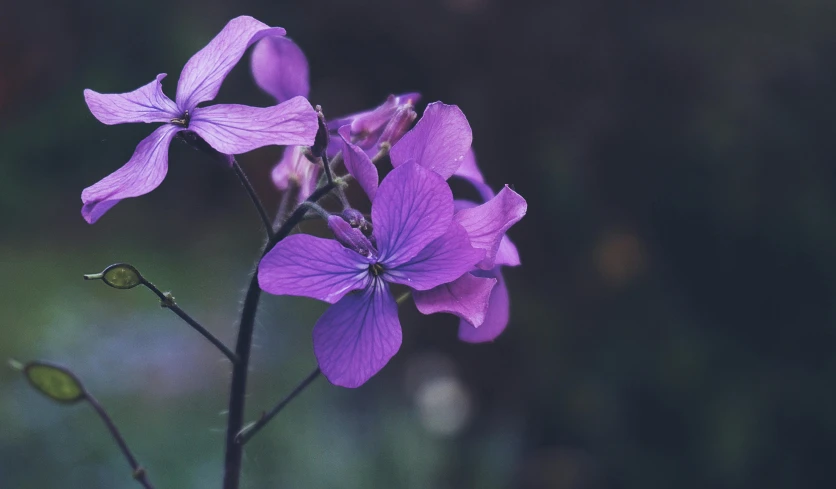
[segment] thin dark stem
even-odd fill
[[[170,309],[188,324],[208,340],[216,347],[233,363],[238,363],[238,356],[232,351],[221,341],[179,307],[174,301],[173,295],[163,292],[153,284],[143,278],[141,283],[145,286],[160,298],[162,307]]]
[[[102,420],[113,437],[133,470],[132,476],[146,489],[155,489],[148,479],[146,470],[139,464],[127,445],[123,437],[106,411],[98,401],[89,393],[85,393],[85,398],[94,409]]]
[[[244,445],[259,431],[267,424],[297,396],[302,392],[315,380],[320,376],[321,371],[318,367],[313,371],[289,394],[274,407],[269,412],[263,413],[261,417],[255,422],[246,427],[236,436],[236,440],[239,444]]]
[[[270,218],[246,175],[235,158],[231,156],[232,165],[235,172],[246,190],[258,212],[264,226],[268,238],[272,238],[273,231]]]
[[[239,360],[233,367],[228,409],[228,416],[226,433],[223,489],[238,489],[239,485],[243,454],[243,445],[236,442],[236,437],[243,427],[246,389],[255,319],[261,293],[258,281],[258,268],[253,271],[245,297],[240,320],[235,352]],[[263,256],[290,233],[304,218],[308,207],[298,206],[284,224],[275,232],[265,245],[260,256]],[[314,203],[334,189],[335,184],[331,183],[318,188],[306,201]]]
[[[332,169],[329,160],[325,151],[324,150],[321,156],[322,163],[326,177],[327,184],[333,184],[334,180]]]

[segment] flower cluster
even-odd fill
[[[271,176],[279,190],[294,192],[295,202],[312,208],[325,219],[334,240],[298,233],[279,241],[262,259],[258,268],[258,284],[271,294],[311,297],[332,304],[313,326],[313,349],[323,374],[336,386],[358,387],[379,371],[399,349],[402,337],[393,287],[410,291],[419,311],[425,314],[450,313],[460,317],[459,338],[466,342],[492,341],[506,328],[509,316],[509,299],[500,268],[520,264],[519,253],[504,233],[526,214],[526,201],[507,185],[496,194],[485,182],[471,149],[472,133],[466,117],[458,107],[437,102],[429,104],[416,124],[418,94],[391,95],[375,109],[329,120],[310,106],[308,62],[300,48],[279,28],[271,28],[249,17],[234,18],[209,44],[188,61],[180,77],[175,102],[163,95],[160,82],[164,76],[133,92],[106,96],[87,89],[84,94],[91,111],[102,123],[157,122],[165,123],[140,143],[128,164],[83,192],[83,215],[91,224],[121,199],[145,194],[160,184],[167,170],[167,146],[178,132],[202,141],[222,155],[234,155],[267,145],[288,146]],[[277,105],[261,108],[233,105],[197,106],[214,98],[225,76],[253,43],[251,71],[258,86],[276,99]],[[329,211],[305,201],[327,181],[340,196],[341,209]],[[455,200],[447,180],[453,177],[470,182],[480,196],[480,202]],[[368,216],[352,206],[343,189],[354,180],[372,205]]]

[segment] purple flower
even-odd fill
[[[312,297],[333,304],[318,320],[313,331],[314,351],[323,373],[334,384],[347,387],[359,387],[383,367],[401,346],[401,332],[395,299],[390,291],[390,283],[403,284],[415,290],[428,290],[456,279],[482,261],[486,251],[473,248],[465,229],[453,219],[454,203],[450,188],[441,177],[415,164],[404,164],[392,171],[380,184],[371,211],[373,229],[369,236],[338,218],[329,220],[329,226],[336,234],[338,241],[299,234],[286,238],[264,257],[259,266],[259,283],[263,290],[274,294]]]
[[[467,230],[472,247],[485,250],[486,254],[471,273],[466,274],[451,282],[426,291],[415,291],[414,296],[416,307],[424,314],[443,312],[454,314],[460,317],[459,338],[465,341],[474,343],[494,340],[505,328],[509,320],[509,297],[506,285],[500,270],[500,266],[516,266],[520,264],[518,251],[506,234],[507,230],[524,216],[527,210],[527,203],[521,196],[506,186],[496,195],[484,182],[471,150],[456,174],[473,183],[487,202],[481,205],[465,201],[457,201],[454,219]]]
[[[333,135],[326,154],[333,156],[343,149],[347,170],[356,177],[369,196],[373,197],[378,185],[378,174],[371,161],[371,157],[375,156],[383,143],[393,144],[397,143],[417,117],[413,106],[420,98],[420,94],[408,93],[400,95],[390,95],[384,103],[374,109],[353,114],[328,121],[326,126]],[[251,60],[251,71],[258,86],[280,102],[294,96],[308,96],[310,90],[309,79],[309,66],[303,51],[289,38],[270,36],[259,41],[254,48]],[[298,157],[296,153],[286,148],[285,153],[273,173],[274,182],[281,191],[297,184],[301,190],[299,200],[304,200],[303,195],[309,195],[315,185],[319,172],[312,163]]]
[[[470,150],[472,139],[472,132],[464,113],[456,106],[435,102],[428,105],[422,117],[415,126],[390,148],[390,158],[394,168],[411,162],[433,171],[447,179],[455,173],[464,162]],[[344,158],[347,170],[359,183],[372,201],[375,197],[374,193],[378,182],[378,172],[365,150],[353,142],[346,124],[338,131],[344,147]]]
[[[274,168],[271,174],[272,179],[275,185],[279,190],[286,191],[293,187],[298,188],[297,203],[305,200],[315,191],[317,180],[319,177],[321,166],[310,161],[304,154],[305,146],[289,146],[284,149],[283,156],[279,162]]]
[[[393,145],[399,141],[417,116],[413,107],[420,99],[420,93],[408,93],[399,95],[389,95],[384,103],[371,110],[353,114],[335,119],[328,122],[327,126],[331,132],[338,131],[348,125],[349,141],[364,151],[368,156],[373,157],[379,152],[382,144],[386,143]]]
[[[251,70],[257,85],[280,102],[297,95],[307,97],[310,91],[308,62],[303,52],[293,41],[284,37],[267,37],[256,44],[251,60]],[[335,135],[338,130],[344,126],[349,126],[350,141],[366,151],[369,156],[375,156],[383,142],[396,143],[416,118],[414,105],[420,98],[420,94],[412,93],[399,95],[390,95],[384,103],[373,109],[330,120],[327,124],[329,131]],[[339,144],[332,145],[329,149],[329,156],[337,153],[341,148]]]
[[[265,145],[304,145],[312,143],[317,129],[316,115],[306,98],[298,97],[272,107],[258,108],[240,105],[220,105],[197,107],[201,103],[214,99],[225,77],[244,54],[249,45],[265,36],[283,36],[285,29],[272,28],[250,17],[242,16],[231,20],[215,38],[187,62],[178,81],[176,101],[172,101],[162,92],[161,81],[166,75],[160,73],[154,81],[132,92],[120,94],[101,94],[88,89],[84,91],[85,100],[94,116],[103,123],[108,125],[134,122],[165,123],[141,142],[126,165],[82,192],[82,215],[91,224],[122,199],[146,194],[156,188],[166,176],[168,164],[168,146],[177,133],[188,130],[197,134],[218,152],[225,154],[244,153]]]

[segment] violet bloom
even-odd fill
[[[275,185],[279,190],[286,191],[292,188],[298,188],[297,202],[305,201],[315,190],[318,178],[321,172],[321,166],[310,161],[304,154],[306,146],[288,146],[284,150],[282,158],[272,171],[271,176]]]
[[[453,220],[454,204],[450,188],[441,177],[415,164],[406,164],[394,170],[381,182],[371,212],[373,230],[370,237],[338,218],[329,219],[329,224],[339,241],[298,234],[290,236],[281,242],[262,259],[258,271],[259,283],[263,290],[274,294],[311,297],[334,304],[318,319],[313,331],[314,351],[323,374],[334,384],[347,387],[358,387],[381,369],[398,350],[402,339],[396,302],[390,290],[390,283],[403,284],[415,290],[427,290],[454,280],[472,268],[484,258],[485,251],[472,248],[464,228]]]
[[[310,91],[309,76],[309,65],[301,48],[288,38],[271,36],[259,41],[254,48],[251,60],[251,70],[257,85],[280,102],[294,96],[308,96]],[[419,101],[421,95],[413,92],[399,95],[390,95],[384,103],[374,109],[336,118],[327,122],[327,127],[334,137],[341,127],[350,125],[351,142],[364,149],[372,157],[379,151],[381,143],[395,144],[415,119],[414,105]],[[338,145],[331,144],[328,155],[333,155],[342,148]]]
[[[415,163],[438,174],[446,179],[453,175],[461,165],[470,149],[472,141],[472,131],[464,114],[457,106],[435,102],[428,105],[423,115],[416,125],[402,136],[398,142],[392,146],[389,153],[392,164],[395,168],[408,163]],[[339,135],[344,147],[344,157],[346,168],[366,192],[370,199],[375,199],[374,192],[378,183],[378,172],[365,150],[354,142],[346,125],[339,130]]]
[[[491,341],[503,332],[509,321],[510,304],[508,291],[500,270],[501,266],[520,266],[520,258],[516,247],[505,234],[510,227],[524,216],[527,210],[527,202],[506,185],[497,195],[486,185],[471,150],[467,155],[456,175],[466,179],[476,187],[486,202],[481,205],[465,201],[457,201],[454,221],[462,225],[468,233],[473,247],[485,250],[486,254],[474,270],[451,282],[426,291],[419,291],[414,294],[416,307],[424,314],[443,312],[454,314],[460,317],[459,338],[464,341],[474,343]]]
[[[358,163],[346,162],[349,172],[353,174],[354,166],[364,165],[355,171],[365,171],[366,177],[361,183],[368,193],[371,184],[375,191],[379,182],[377,172],[370,173],[371,160],[380,150],[382,143],[396,144],[417,118],[413,105],[421,98],[416,92],[399,95],[390,95],[384,103],[373,109],[330,120],[325,124],[332,136],[327,152],[328,156],[333,156],[341,150],[348,152],[362,151],[364,160]],[[308,62],[302,50],[290,38],[269,36],[255,44],[251,59],[251,70],[257,85],[280,102],[295,96],[308,96],[310,91]],[[287,148],[272,175],[275,184],[281,191],[297,185],[300,190],[299,201],[304,200],[314,189],[320,172],[318,166],[301,156],[301,152]],[[345,149],[343,139],[351,144],[351,148]]]
[[[84,91],[85,99],[93,115],[101,122],[108,125],[134,122],[165,123],[140,142],[128,164],[82,192],[82,216],[92,224],[122,199],[146,194],[156,188],[166,176],[168,164],[168,147],[174,136],[181,131],[193,131],[217,151],[224,154],[239,154],[267,145],[307,145],[312,143],[317,130],[316,114],[305,97],[297,97],[272,107],[258,108],[241,105],[220,105],[197,107],[201,103],[214,99],[224,79],[252,43],[266,36],[284,36],[283,28],[271,28],[247,15],[232,19],[215,38],[186,63],[178,82],[176,100],[172,101],[162,92],[161,81],[166,75],[160,73],[154,81],[132,92],[120,94],[101,94],[88,89]]]

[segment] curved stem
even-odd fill
[[[226,433],[223,489],[238,489],[243,455],[243,445],[236,442],[236,437],[243,427],[247,380],[255,319],[261,293],[258,281],[258,271],[257,266],[252,274],[243,305],[235,351],[239,361],[234,364],[230,389],[227,426]],[[284,238],[303,220],[308,209],[304,206],[298,206],[284,224],[271,236],[261,252],[262,257]],[[306,201],[315,203],[335,188],[335,183],[331,182],[317,189]]]
[[[237,443],[244,445],[259,431],[267,424],[281,411],[298,395],[303,391],[315,380],[320,376],[321,370],[317,367],[289,394],[274,407],[269,412],[263,413],[261,417],[255,422],[242,429],[242,430],[236,437]]]
[[[146,470],[139,464],[116,426],[102,405],[91,395],[85,392],[85,398],[95,410],[106,426],[117,443],[124,456],[127,460],[133,471],[133,478],[137,480],[145,489],[155,489],[148,479]]]
[[[217,348],[233,363],[237,363],[239,360],[236,354],[231,350],[220,340],[190,316],[175,303],[173,296],[169,293],[163,292],[150,282],[142,277],[142,284],[157,295],[161,302],[161,306],[171,310],[198,332],[208,340]]]
[[[264,226],[268,238],[272,238],[273,232],[271,221],[262,203],[256,193],[249,180],[237,161],[234,157],[230,155],[232,166],[236,174],[245,188],[258,212]]]

